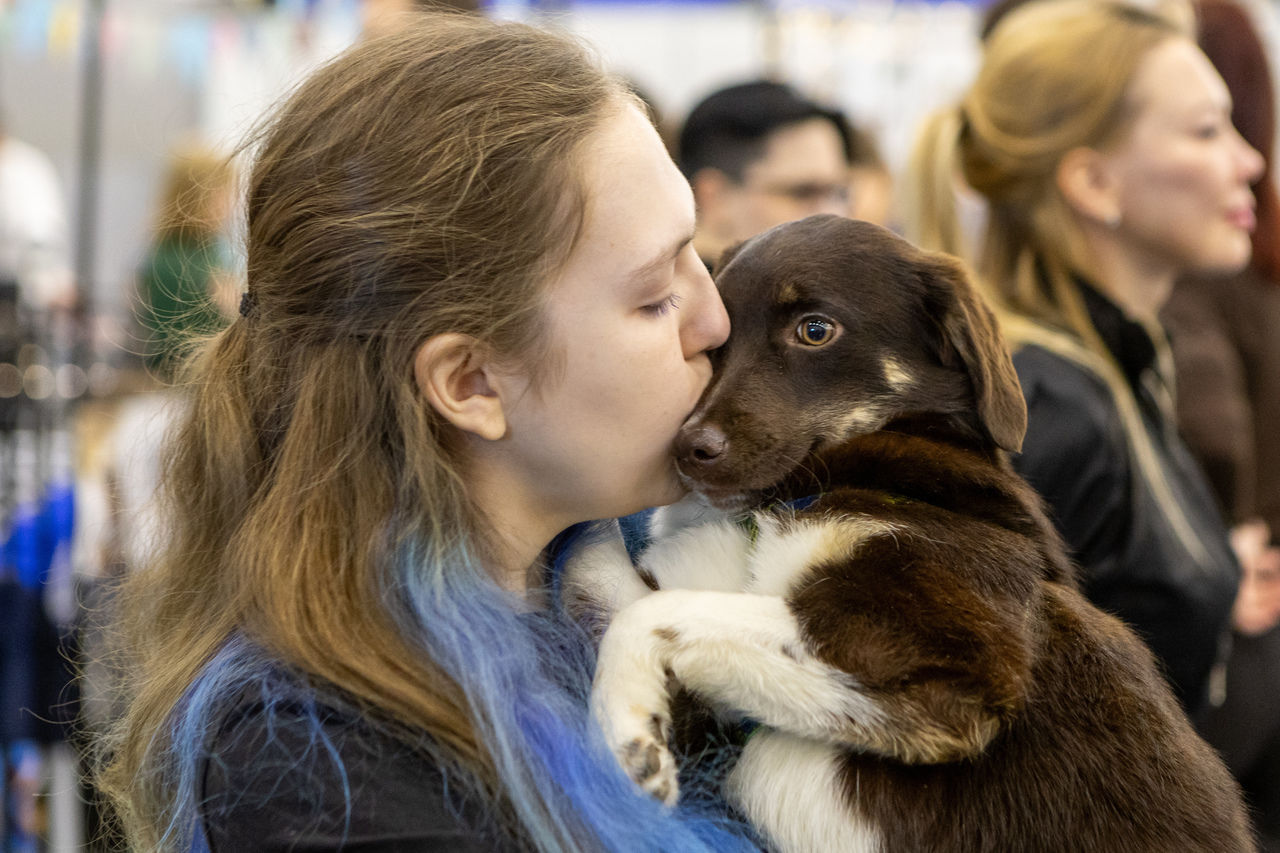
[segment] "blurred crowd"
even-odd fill
[[[1183,11],[1200,49],[1115,47],[1113,62],[1076,61],[1108,34],[1072,31],[1053,16],[1054,0],[1002,0],[984,10],[979,73],[959,104],[929,117],[908,166],[894,172],[874,129],[796,82],[763,75],[711,90],[682,116],[669,115],[656,93],[639,92],[697,203],[694,249],[711,271],[725,249],[781,223],[822,212],[872,221],[970,262],[1004,324],[1032,416],[1024,452],[1013,463],[1045,498],[1081,570],[1083,588],[1097,604],[1127,620],[1148,641],[1191,718],[1243,784],[1264,850],[1280,851],[1280,453],[1271,418],[1280,415],[1280,200],[1274,182],[1276,89],[1256,10],[1231,0],[1199,0]],[[167,427],[186,407],[186,362],[241,312],[246,270],[240,249],[241,157],[197,139],[171,145],[148,243],[126,295],[130,321],[106,376],[83,357],[93,324],[78,304],[64,182],[47,156],[21,139],[21,128],[0,127],[0,746],[4,776],[3,850],[39,850],[49,843],[49,749],[68,743],[71,719],[105,720],[116,712],[90,619],[101,583],[142,568],[166,528],[153,503]],[[364,0],[361,37],[375,39],[436,4],[484,15],[484,4]],[[107,845],[114,831],[86,786],[86,836]],[[1137,99],[1136,116],[1117,122],[1118,107]],[[1041,70],[1025,73],[1033,53]]]

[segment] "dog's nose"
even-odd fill
[[[715,462],[725,451],[728,441],[724,433],[717,427],[704,424],[681,432],[677,438],[676,447],[677,458],[682,465],[693,467],[705,465]]]

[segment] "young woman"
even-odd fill
[[[587,642],[559,617],[542,555],[555,535],[577,522],[621,515],[681,497],[669,445],[711,376],[707,353],[729,333],[724,308],[693,248],[692,195],[635,100],[573,43],[529,27],[444,16],[358,46],[315,74],[282,106],[260,140],[248,190],[248,285],[240,315],[191,366],[191,410],[167,454],[169,537],[155,564],[131,576],[120,593],[127,713],[105,746],[104,780],[138,849],[285,850],[683,850],[747,848],[748,842],[712,801],[669,811],[637,791],[595,741],[585,705],[592,667]]]
[[[916,237],[927,244],[961,254],[965,247],[955,202],[957,176],[984,200],[988,218],[974,266],[1002,317],[1028,404],[1030,425],[1017,467],[1044,495],[1080,565],[1085,590],[1096,603],[1126,619],[1146,638],[1193,716],[1219,702],[1240,571],[1207,485],[1175,431],[1168,380],[1168,349],[1155,318],[1179,274],[1237,271],[1249,261],[1255,202],[1250,186],[1262,171],[1262,159],[1233,128],[1228,90],[1181,22],[1149,10],[1111,1],[1046,0],[1019,7],[1000,21],[986,41],[983,66],[961,105],[931,121],[914,156]],[[1251,602],[1263,611],[1234,617],[1277,620],[1277,602]]]

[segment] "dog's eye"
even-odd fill
[[[837,331],[836,324],[829,320],[821,317],[814,316],[802,319],[796,327],[796,335],[799,342],[805,345],[815,347],[826,345],[836,338]]]

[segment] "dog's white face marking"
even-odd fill
[[[882,363],[882,371],[886,384],[895,392],[900,392],[909,388],[914,384],[915,380],[902,366],[896,359],[887,356]]]
[[[837,441],[859,434],[871,432],[879,428],[882,424],[884,413],[881,407],[873,401],[855,407],[835,416],[833,433]]]
[[[658,542],[674,535],[681,530],[693,528],[699,525],[728,518],[724,512],[715,508],[694,491],[678,502],[655,509],[649,518],[648,533],[651,542]]]
[[[888,409],[882,403],[890,401],[871,399],[844,411],[832,413],[828,419],[833,424],[832,433],[834,440],[839,441],[855,435],[873,432],[883,426]],[[881,363],[881,370],[885,382],[894,394],[898,394],[912,387],[916,380],[898,361],[892,358],[885,358]]]
[[[874,825],[862,818],[857,803],[845,800],[837,768],[841,752],[832,745],[775,731],[757,733],[747,744],[728,781],[730,797],[756,826],[766,828],[775,848],[787,851],[840,851],[844,853],[881,853],[884,841]]]
[[[807,571],[815,566],[847,555],[870,536],[893,533],[893,526],[865,516],[852,516],[791,523],[784,526],[768,513],[756,513],[759,532],[750,560],[752,580],[747,590],[757,594],[786,596],[802,581]]]

